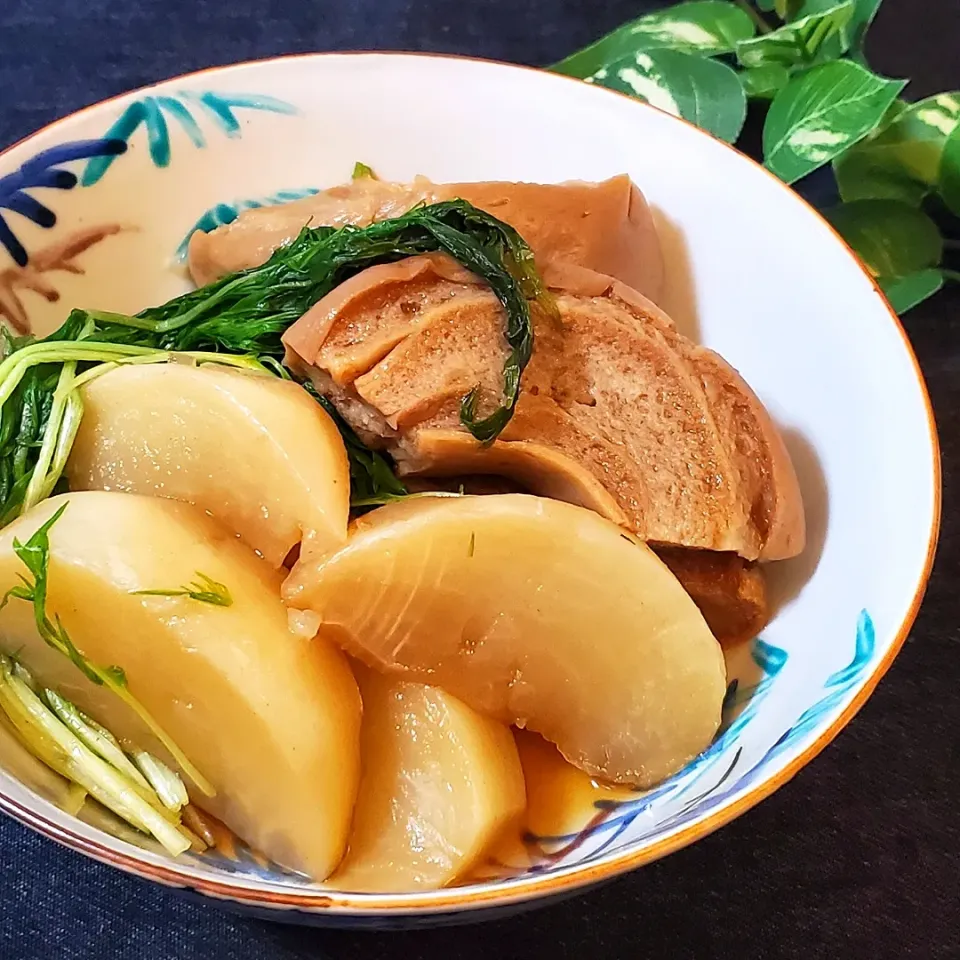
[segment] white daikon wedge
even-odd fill
[[[461,877],[479,862],[504,831],[518,822],[525,806],[524,778],[513,736],[506,726],[481,715],[439,688],[403,681],[359,666],[355,667],[363,701],[361,744],[362,779],[346,858],[329,883],[339,889],[361,892],[403,892],[439,888]]]
[[[332,419],[304,389],[291,381],[210,364],[173,363],[122,366],[93,379],[81,389],[85,412],[65,471],[72,489],[116,491],[152,495],[195,504],[240,537],[276,567],[281,566],[293,546],[300,543],[304,555],[338,546],[345,540],[349,506],[349,469],[344,445]]]
[[[193,788],[175,758],[134,709],[107,685],[96,685],[67,656],[43,642],[37,630],[32,602],[13,596],[0,611],[0,646],[29,669],[39,684],[57,690],[124,743],[150,752],[179,772],[191,790],[191,798],[272,860],[322,879],[332,871],[343,855],[359,778],[360,697],[346,658],[331,642],[292,635],[279,594],[280,576],[243,544],[195,507],[169,500],[116,493],[77,492],[46,500],[0,532],[0,593],[18,584],[28,570],[13,549],[14,538],[23,543],[65,503],[65,510],[49,530],[46,612],[87,660],[100,667],[121,667],[128,691],[217,792],[212,798]],[[140,591],[179,594],[195,584],[220,602],[179,595],[152,595]]]
[[[313,610],[322,620],[320,632],[379,670],[442,687],[479,711],[503,723],[530,728],[556,744],[567,759],[596,778],[646,787],[671,775],[708,746],[718,726],[725,689],[725,668],[721,650],[696,606],[670,571],[652,552],[613,523],[583,508],[538,497],[513,494],[476,497],[419,498],[377,509],[354,523],[346,547],[328,556],[298,563],[284,584],[284,596],[291,606]]]

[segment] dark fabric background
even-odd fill
[[[213,957],[246,960],[329,958],[484,960],[542,956],[557,958],[842,958],[960,960],[960,683],[960,517],[954,509],[960,440],[960,294],[955,289],[911,313],[905,322],[930,385],[942,437],[945,497],[940,553],[927,598],[909,642],[875,695],[838,741],[778,793],[731,825],[687,850],[569,902],[484,926],[410,933],[372,934],[289,928],[236,916],[122,875],[57,847],[5,818],[0,823],[0,959],[5,960],[190,960]],[[0,147],[77,108],[136,86],[209,65],[290,52],[359,48],[389,48],[462,53],[536,64],[549,63],[654,4],[637,0],[206,0],[0,0]],[[960,9],[956,0],[887,0],[872,34],[870,55],[877,70],[914,79],[913,97],[960,87]]]

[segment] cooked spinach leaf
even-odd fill
[[[294,241],[276,251],[264,265],[234,274],[133,316],[90,310],[74,310],[53,339],[75,340],[83,329],[92,329],[89,339],[144,346],[167,351],[204,350],[282,358],[284,351],[281,334],[325,294],[365,268],[419,254],[443,251],[487,282],[505,309],[509,354],[503,371],[503,395],[499,406],[487,416],[478,419],[479,394],[476,388],[462,400],[461,421],[482,443],[492,441],[510,420],[519,395],[519,380],[533,350],[531,303],[536,301],[549,310],[551,301],[535,268],[532,252],[515,229],[464,201],[454,200],[415,208],[404,215],[363,227],[306,227]]]
[[[80,386],[120,363],[162,362],[185,352],[197,362],[218,361],[283,376],[283,332],[325,294],[365,268],[419,254],[444,251],[487,282],[505,309],[509,354],[504,367],[502,396],[492,411],[480,417],[481,396],[476,388],[463,398],[460,419],[478,440],[491,442],[509,421],[519,395],[520,378],[533,350],[531,303],[551,310],[551,301],[536,271],[531,251],[514,229],[462,200],[414,208],[405,215],[364,227],[321,227],[304,229],[292,243],[280,249],[262,266],[233,274],[132,316],[102,311],[75,309],[60,328],[44,339],[3,337],[0,367],[0,526],[10,521],[57,489],[83,413]],[[368,449],[338,416],[349,454],[355,504],[371,505],[406,493],[385,456]]]
[[[196,575],[197,579],[184,587],[169,589],[151,589],[132,591],[133,595],[168,597],[186,597],[196,601],[218,606],[228,607],[232,605],[233,600],[227,586],[215,580],[197,570]]]
[[[356,180],[359,179],[378,179],[375,173],[371,167],[363,162],[357,161],[354,166],[352,174],[352,179]]]

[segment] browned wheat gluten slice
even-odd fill
[[[778,559],[798,554],[804,545],[803,509],[795,473],[778,431],[750,388],[720,356],[682,337],[665,314],[630,287],[589,270],[550,263],[543,275],[556,294],[558,317],[534,311],[535,349],[524,376],[516,414],[495,443],[483,447],[459,425],[459,399],[478,384],[488,409],[498,402],[506,353],[501,306],[489,290],[443,255],[430,255],[368,270],[318,304],[285,334],[289,362],[332,398],[368,442],[389,448],[403,474],[442,475],[494,473],[513,478],[533,491],[596,509],[651,543],[733,553],[749,561]]]
[[[279,246],[291,242],[305,226],[363,226],[403,214],[419,203],[464,199],[517,229],[543,263],[556,259],[571,261],[621,279],[656,300],[663,282],[663,256],[651,212],[641,192],[625,174],[597,183],[574,181],[558,184],[488,182],[436,184],[421,176],[406,184],[362,178],[293,202],[245,211],[233,222],[208,234],[197,230],[189,244],[189,268],[196,283],[201,286],[225,274],[261,265]]]

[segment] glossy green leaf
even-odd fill
[[[785,21],[795,18],[800,13],[804,6],[804,0],[774,0],[772,6],[778,17]]]
[[[774,11],[777,0],[756,0],[756,5],[761,11],[766,12]]]
[[[748,97],[759,99],[771,99],[790,81],[790,74],[786,67],[779,64],[768,64],[764,66],[744,70],[739,74],[744,90]]]
[[[724,140],[734,143],[741,131],[746,117],[746,97],[737,74],[725,64],[683,52],[662,49],[639,52],[598,71],[590,81],[637,97],[676,116],[680,116]]]
[[[826,217],[858,255],[874,276],[893,279],[906,277],[939,264],[943,253],[943,241],[936,224],[922,211],[899,201],[885,200],[863,200],[841,205],[825,213]]]
[[[852,20],[855,9],[855,0],[845,0],[825,10],[786,24],[771,32],[738,43],[736,52],[739,62],[746,67],[759,67],[771,64],[779,64],[788,68],[810,65],[839,57],[849,48],[849,40],[845,29]]]
[[[939,175],[939,187],[941,196],[949,208],[960,217],[960,125],[957,125],[947,140],[942,153]]]
[[[766,119],[763,134],[763,149],[766,167],[790,184],[835,158],[871,132],[881,121],[893,101],[905,85],[905,81],[885,79],[850,61],[838,61],[815,67],[793,78],[774,98]]]
[[[857,0],[855,13],[852,21],[848,28],[850,35],[852,47],[858,51],[862,49],[866,34],[874,19],[883,0]]]
[[[846,29],[853,49],[859,51],[862,47],[865,34],[873,21],[883,0],[856,0],[854,12],[850,23]],[[835,4],[837,0],[805,0],[797,14],[798,18],[823,11]]]
[[[875,166],[870,155],[855,150],[836,159],[834,163],[834,171],[841,197],[846,203],[866,199],[894,199],[919,207],[929,190],[926,185],[912,178],[904,170],[895,168],[885,169]]]
[[[874,135],[885,129],[910,108],[911,104],[902,99],[896,99],[891,104],[884,116],[882,121]]]
[[[879,283],[890,304],[900,316],[939,291],[943,287],[944,279],[941,270],[930,268],[899,278],[879,278]]]
[[[940,94],[910,105],[902,104],[895,116],[887,115],[888,122],[877,133],[837,159],[834,166],[841,197],[846,201],[870,198],[891,198],[917,204],[939,183],[944,144],[960,123],[960,92]]]
[[[626,24],[582,50],[571,55],[553,66],[553,71],[584,79],[592,78],[597,71],[641,50],[663,48],[709,56],[732,52],[738,42],[755,35],[755,24],[744,10],[729,0],[693,0],[639,18]]]
[[[793,9],[793,17],[797,19],[824,12],[837,5],[838,0],[802,0],[802,2],[790,4]]]

